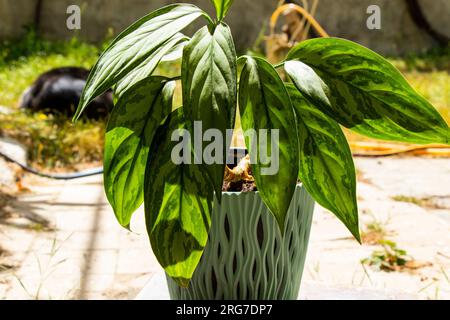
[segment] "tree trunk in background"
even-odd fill
[[[39,34],[42,11],[43,0],[36,0],[36,3],[34,15],[34,27],[35,29]]]

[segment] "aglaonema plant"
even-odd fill
[[[172,132],[183,128],[192,132],[194,121],[201,121],[204,129],[215,128],[225,135],[227,129],[233,129],[238,103],[243,129],[279,130],[279,171],[274,175],[260,174],[266,164],[258,162],[251,167],[260,196],[275,217],[281,230],[298,178],[318,203],[335,214],[359,242],[355,170],[350,149],[340,126],[373,138],[423,144],[432,143],[450,144],[450,130],[445,121],[427,100],[414,91],[397,69],[381,56],[366,48],[350,41],[334,38],[312,39],[296,45],[281,64],[274,66],[262,58],[247,56],[237,57],[231,32],[223,20],[233,1],[212,0],[217,12],[217,18],[213,19],[196,6],[189,4],[172,4],[148,14],[121,33],[103,53],[91,72],[74,119],[77,119],[91,100],[112,87],[117,100],[107,128],[104,161],[104,184],[108,199],[120,224],[128,229],[132,214],[144,203],[147,229],[154,253],[167,274],[183,286],[187,286],[198,264],[207,241],[214,198],[220,203],[225,164],[175,164],[171,159],[171,153],[176,144],[171,138]],[[172,78],[154,74],[158,65],[164,61],[177,58],[182,60],[179,76]],[[203,19],[206,25],[189,38],[181,32],[197,19]],[[176,80],[181,80],[183,106],[172,106]],[[259,153],[259,148],[250,136],[245,138],[248,151]],[[283,69],[291,80],[284,82],[276,68]],[[238,83],[237,64],[243,65]],[[224,145],[222,152],[225,159],[229,145]]]

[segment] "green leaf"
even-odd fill
[[[156,131],[158,127],[171,111],[175,82],[168,82],[166,78],[160,77],[153,77],[137,83],[119,99],[111,114],[106,133],[104,161],[104,180],[105,192],[119,222],[122,226],[129,228],[131,217],[143,202],[144,177],[143,173],[146,167],[149,149]]]
[[[169,62],[181,59],[183,54],[184,47],[189,43],[190,38],[184,38],[183,41],[181,41],[168,52],[161,60],[161,62]]]
[[[121,80],[118,83],[114,91],[116,95],[120,98],[128,89],[132,88],[135,84],[148,77],[152,75],[159,63],[168,55],[173,54],[173,50],[178,48],[180,44],[186,43],[188,38],[180,33],[174,34],[174,36],[161,46],[138,66],[129,73]]]
[[[147,58],[147,63],[154,63],[153,59],[157,60],[159,56],[157,53],[161,46],[165,44],[169,41],[182,30],[202,15],[207,16],[204,12],[195,6],[187,4],[175,4],[164,7],[149,14],[136,22],[121,33],[103,53],[91,71],[81,98],[74,120],[78,119],[82,112],[91,101],[126,77],[130,72],[141,65]]]
[[[374,138],[424,144],[429,143],[450,143],[450,130],[445,121],[428,101],[416,92],[408,83],[398,70],[385,59],[371,50],[350,41],[333,38],[307,40],[294,47],[288,55],[287,60],[300,60],[314,70],[308,71],[306,67],[288,62],[286,71],[292,76],[297,73],[293,78],[295,84],[302,93],[324,112],[335,119],[341,124],[361,134]],[[311,71],[316,72],[328,88],[327,99],[317,91],[322,85],[317,83],[310,85],[313,91],[305,89],[305,83],[309,81],[315,81]],[[311,95],[312,91],[317,96]]]
[[[228,11],[232,4],[234,0],[211,0],[216,9],[218,21],[222,21],[225,16],[226,16]]]
[[[356,192],[356,184],[355,169],[351,152],[346,139],[339,125],[304,98],[294,85],[288,83],[286,86],[297,116],[298,131],[300,144],[300,166],[299,177],[309,192],[318,203],[335,214],[347,227],[359,242],[360,241]]]
[[[224,24],[220,24],[214,30],[212,35],[206,26],[196,33],[184,50],[183,56],[182,69],[183,104],[186,116],[192,124],[196,121],[201,122],[203,133],[209,129],[217,129],[222,133],[222,137],[226,137],[226,130],[234,128],[236,111],[237,89],[237,77],[236,54],[233,39],[229,28]],[[220,201],[227,152],[230,145],[222,142],[222,150],[217,151],[222,154],[223,160],[212,164],[204,165],[205,170],[207,171],[217,196]],[[197,158],[201,159],[201,150],[197,150]],[[190,127],[191,135],[194,139],[193,126]],[[210,143],[203,142],[203,149]],[[195,146],[202,145],[198,140]]]
[[[294,84],[303,95],[308,98],[312,102],[317,103],[320,107],[326,109],[326,106],[330,106],[331,103],[328,97],[330,94],[329,88],[321,78],[316,74],[312,68],[301,62],[297,61],[285,61],[285,70],[292,80]]]
[[[207,241],[210,223],[211,208],[214,194],[207,181],[207,176],[200,166],[193,164],[185,164],[175,165],[171,158],[172,149],[179,143],[171,141],[171,135],[176,130],[188,128],[183,117],[183,108],[179,108],[168,117],[164,125],[160,127],[152,145],[150,161],[145,171],[145,209],[147,229],[153,250],[159,262],[165,270],[167,274],[183,287],[187,286],[200,259]]]
[[[261,58],[251,57],[246,57],[246,62],[241,74],[239,93],[239,102],[242,127],[244,131],[255,129],[259,140],[247,134],[245,138],[247,148],[252,158],[252,171],[261,197],[276,218],[281,230],[284,230],[285,217],[295,190],[299,168],[297,127],[293,108],[289,96],[283,83],[276,71],[270,64]],[[269,166],[264,163],[264,155],[272,156],[276,154],[275,146],[279,147],[278,161],[273,161],[272,165],[276,166],[277,172],[266,172]],[[262,143],[260,129],[269,129],[267,143]],[[274,133],[274,129],[278,130],[279,140],[272,141],[269,134]],[[263,151],[266,147],[267,152]]]

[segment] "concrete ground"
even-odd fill
[[[364,159],[360,158],[355,161],[359,173],[358,194],[360,217],[360,226],[363,231],[373,224],[381,226],[387,234],[384,238],[394,242],[416,261],[415,265],[425,267],[417,269],[412,268],[397,272],[380,272],[360,263],[361,259],[367,258],[375,250],[379,250],[381,246],[365,244],[361,246],[354,241],[348,239],[348,233],[339,221],[329,214],[320,209],[315,213],[304,278],[340,286],[353,286],[402,291],[426,299],[450,299],[450,159],[402,158]]]
[[[133,233],[124,230],[117,223],[103,193],[101,177],[94,177],[68,182],[28,178],[26,183],[31,192],[20,194],[19,199],[0,213],[0,299],[134,299],[151,278],[162,273],[150,249],[144,226],[142,209],[136,214],[132,224]],[[400,158],[367,159],[357,158],[356,162],[359,180],[358,191],[362,231],[374,225],[385,234],[381,237],[395,242],[400,249],[405,249],[413,261],[410,268],[392,272],[377,271],[370,266],[361,264],[361,260],[368,257],[382,246],[368,244],[378,237],[380,232],[365,233],[366,243],[362,245],[357,244],[338,220],[328,212],[317,206],[315,213],[309,249],[304,274],[304,297],[321,297],[321,288],[330,288],[323,298],[337,297],[344,292],[346,297],[359,295],[362,290],[366,292],[377,292],[376,296],[390,298],[418,297],[424,299],[450,299],[450,159]]]

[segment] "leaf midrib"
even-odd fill
[[[131,167],[135,169],[135,164],[137,160],[139,152],[142,149],[143,145],[143,134],[144,136],[151,117],[150,115],[155,106],[155,104],[162,93],[167,83],[167,81],[163,81],[160,87],[155,95],[147,114],[144,126],[139,134],[139,138],[140,138],[137,146],[134,151],[133,157],[131,160]],[[126,178],[125,183],[125,184],[129,184],[129,180],[132,175],[129,173]],[[124,199],[125,193],[125,188],[123,188],[122,193],[122,199]],[[123,205],[123,200],[122,202],[122,207]],[[147,153],[147,157],[148,159],[148,155]],[[164,103],[164,101],[161,102]],[[122,210],[123,212],[123,207]]]
[[[271,120],[267,104],[266,95],[264,89],[264,88],[261,77],[260,71],[257,64],[256,60],[252,59],[253,62],[252,63],[254,68],[256,69],[258,81],[258,85],[259,85],[264,104],[264,109],[266,116],[269,128],[272,129],[273,125],[272,121]],[[259,151],[259,147],[258,145],[258,149]]]
[[[329,177],[333,177],[333,175],[324,158],[321,152],[319,152],[318,155],[322,164],[326,164],[324,166],[327,173]],[[303,124],[308,132],[314,144],[319,151],[321,149],[317,147],[318,145],[313,137],[312,133],[308,125],[300,118],[300,120]],[[340,189],[336,183],[335,179],[331,179],[335,190],[338,190],[339,195],[341,199],[345,199],[342,197],[342,193]],[[310,103],[309,99],[305,97],[306,103]],[[332,203],[327,200],[331,207],[332,206],[336,208],[338,207],[333,206]],[[346,208],[347,207],[345,204],[345,200],[343,202]],[[354,199],[351,200],[354,202]],[[354,210],[349,210],[352,211]]]

